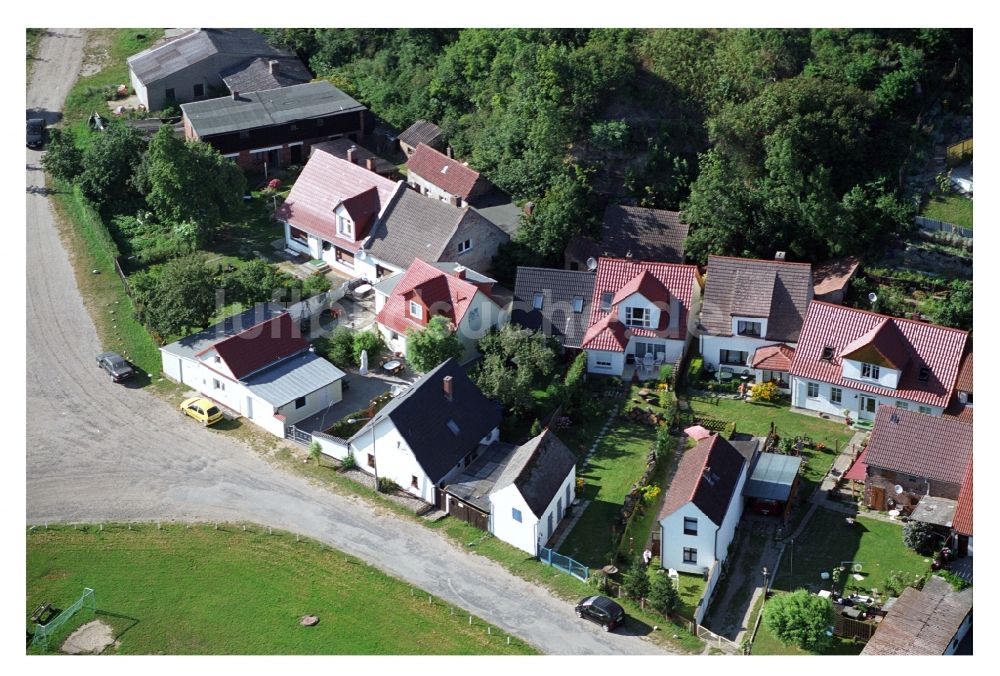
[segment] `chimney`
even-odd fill
[[[355,163],[356,147],[353,145],[347,149],[347,161],[353,164]]]
[[[786,256],[786,252],[784,251],[777,251],[775,254],[775,260],[782,261],[784,261]]]
[[[451,146],[449,144],[446,149],[446,154],[448,158],[453,158],[453,150]]]
[[[449,375],[444,377],[442,381],[443,390],[447,401],[452,401],[453,397],[453,377]]]
[[[466,280],[466,269],[463,265],[458,265],[453,271],[453,275],[459,279]]]
[[[276,74],[279,70],[279,65],[280,65],[278,60],[273,59],[268,61],[269,73],[272,75]]]
[[[376,163],[374,158],[366,158],[366,167],[369,171],[374,172],[376,171]]]
[[[240,91],[235,90],[233,91],[232,92],[232,99],[235,100],[239,100]]]
[[[453,195],[449,197],[449,202],[452,206],[456,206],[457,207],[461,206],[461,198]]]

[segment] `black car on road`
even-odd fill
[[[626,616],[624,609],[619,604],[605,596],[590,596],[581,600],[575,609],[577,616],[590,620],[601,625],[604,631],[611,631],[622,623]]]
[[[120,382],[134,377],[135,373],[131,365],[122,357],[116,353],[110,352],[106,352],[97,355],[97,360],[98,366],[106,371],[111,377],[114,382]]]
[[[32,148],[39,148],[45,143],[46,123],[44,119],[40,118],[27,119],[26,126],[26,146]]]

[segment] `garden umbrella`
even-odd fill
[[[693,439],[697,441],[711,436],[711,431],[700,425],[695,425],[684,429],[684,432]]]
[[[368,374],[368,357],[367,350],[362,350],[360,361],[360,367],[359,371],[360,375],[364,376]]]

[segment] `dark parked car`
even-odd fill
[[[36,148],[41,147],[45,141],[46,125],[45,120],[41,118],[32,118],[27,120],[26,125],[26,143],[27,147]]]
[[[106,371],[112,378],[115,383],[134,377],[134,370],[130,364],[121,356],[112,352],[106,352],[97,355],[98,366]]]
[[[604,631],[611,631],[621,624],[626,616],[624,609],[618,604],[606,596],[591,596],[583,599],[575,608],[577,616],[590,620],[601,625]]]

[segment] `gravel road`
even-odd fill
[[[247,448],[218,433],[193,425],[161,400],[145,392],[113,384],[95,364],[94,356],[101,347],[75,284],[73,272],[54,225],[37,151],[27,150],[27,411],[27,523],[122,520],[245,520],[301,533],[368,561],[387,572],[461,607],[552,654],[665,654],[662,649],[641,637],[607,633],[574,617],[573,606],[512,575],[488,559],[465,552],[436,533],[357,499],[337,495],[272,467]],[[57,112],[80,68],[84,38],[80,30],[54,28],[41,44],[27,98],[29,107]]]

